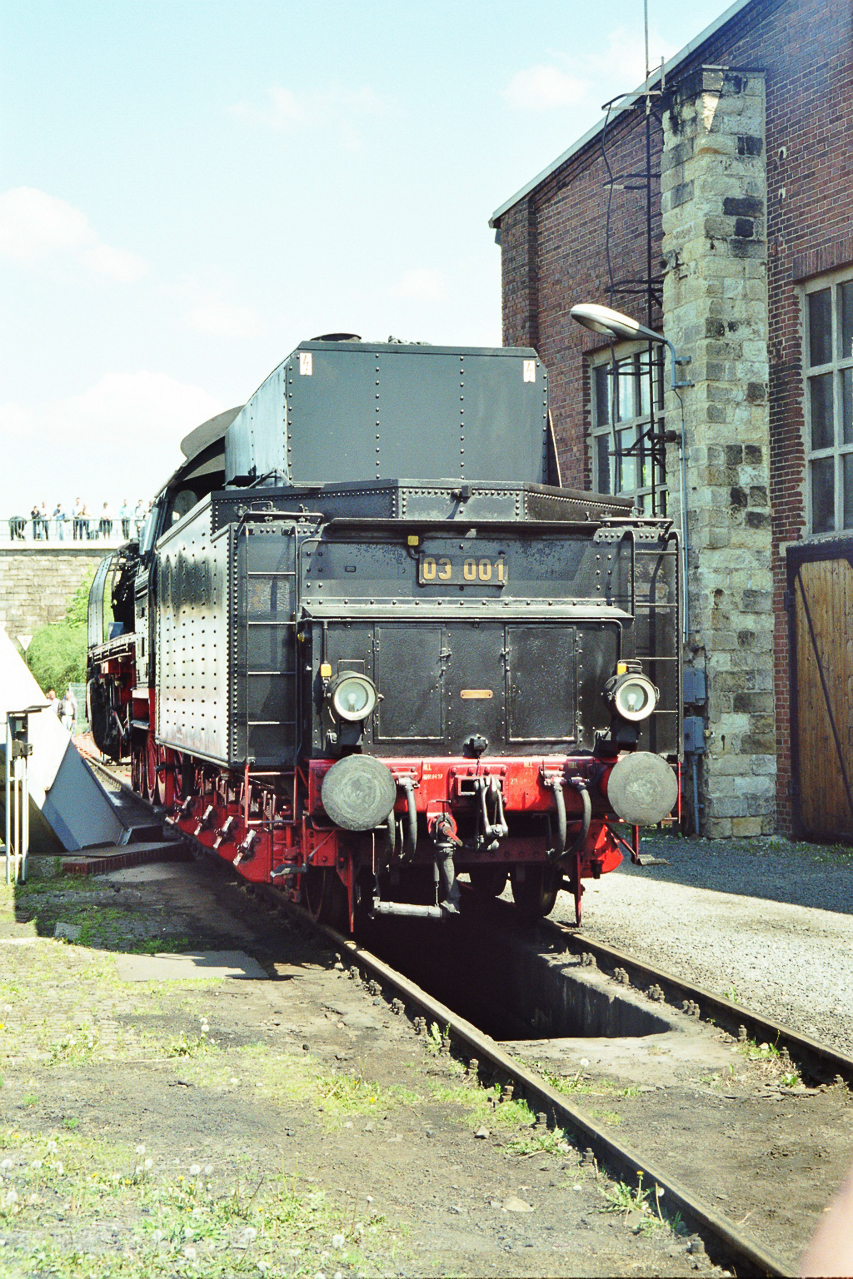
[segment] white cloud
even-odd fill
[[[403,299],[424,302],[444,302],[447,298],[448,292],[443,272],[436,269],[413,269],[404,273],[398,283],[390,289],[392,295]]]
[[[83,263],[96,274],[117,283],[134,283],[147,273],[146,263],[138,255],[126,250],[112,247],[100,243],[84,251],[82,257]]]
[[[355,126],[355,120],[387,113],[391,103],[368,86],[352,89],[334,84],[324,88],[299,93],[283,86],[271,86],[261,104],[239,103],[229,109],[232,115],[279,132],[297,133],[335,128],[347,147],[355,149],[361,146],[361,139]]]
[[[99,277],[118,283],[130,283],[140,279],[147,269],[144,259],[126,250],[109,246],[102,241],[91,226],[85,213],[64,201],[36,188],[18,186],[0,194],[0,254],[25,265],[37,267],[53,261],[73,261]]]
[[[579,57],[558,51],[549,52],[550,60],[516,72],[502,95],[513,110],[545,112],[578,105],[593,105],[597,108],[601,102],[621,90],[628,94],[645,80],[645,46],[642,32],[619,26],[609,32],[600,51]],[[677,50],[674,45],[655,34],[650,37],[649,45],[652,68],[659,65],[661,57],[668,58]]]
[[[163,286],[161,293],[174,300],[175,319],[185,328],[209,337],[236,340],[259,337],[266,333],[267,325],[253,306],[231,302],[227,295],[234,291],[235,285],[229,274],[212,265],[196,274],[183,276],[174,285]]]
[[[574,105],[584,98],[590,87],[587,81],[567,73],[552,65],[540,64],[515,73],[502,95],[513,109],[541,111]]]
[[[233,339],[250,338],[260,336],[267,330],[257,313],[250,307],[235,305],[215,296],[209,296],[186,310],[184,320],[187,327],[206,336]]]
[[[149,500],[181,461],[180,440],[196,426],[223,409],[223,405],[203,389],[180,382],[168,375],[143,370],[131,373],[108,373],[82,394],[60,398],[40,406],[10,402],[0,405],[0,435],[4,442],[4,464],[0,477],[0,516],[28,512],[35,500],[72,502],[79,495],[94,509],[105,501],[118,504],[124,497]]]

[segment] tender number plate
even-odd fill
[[[418,561],[418,584],[423,585],[443,585],[454,584],[462,586],[466,585],[485,584],[500,587],[508,582],[508,566],[505,556],[449,556],[421,554]]]

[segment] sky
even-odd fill
[[[601,103],[640,84],[645,68],[643,0],[612,0],[601,8],[573,0],[453,0],[239,0],[0,0],[0,518],[82,498],[93,508],[153,497],[181,460],[180,439],[208,416],[244,401],[300,341],[335,330],[451,345],[500,345],[500,252],[488,223],[490,215],[601,118]],[[650,63],[672,56],[726,9],[718,0],[697,7],[678,0],[648,0]]]

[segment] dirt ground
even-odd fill
[[[563,1135],[540,1124],[524,1103],[501,1099],[501,1081],[483,1079],[443,1048],[439,1027],[415,1027],[403,1009],[364,984],[303,930],[246,893],[214,862],[151,865],[86,879],[52,878],[46,861],[23,889],[5,890],[0,917],[0,1273],[9,1277],[307,1275],[493,1276],[722,1274],[652,1191],[612,1183]],[[215,951],[232,967],[230,976],[206,977],[202,957]],[[158,952],[185,956],[166,979],[148,966]],[[247,976],[235,951],[261,965]]]

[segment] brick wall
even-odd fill
[[[602,346],[602,341],[569,320],[570,307],[581,301],[604,301],[623,310],[636,310],[636,294],[626,291],[621,282],[646,273],[645,194],[619,186],[609,196],[606,187],[608,168],[599,146],[581,153],[549,178],[524,201],[507,212],[501,220],[503,303],[503,338],[505,345],[534,345],[549,370],[550,395],[564,484],[573,487],[589,487],[590,463],[584,440],[584,407],[589,395],[582,353]],[[608,133],[608,156],[613,150],[618,157],[615,175],[645,170],[645,132],[633,117],[616,122]],[[654,264],[659,273],[660,248],[659,169],[662,135],[658,121],[652,121]],[[604,250],[604,229],[609,214],[612,244],[609,265]],[[659,324],[660,308],[639,316],[646,323]],[[610,273],[617,288],[611,294]]]
[[[102,552],[66,550],[49,552],[35,549],[0,549],[0,624],[13,640],[20,634],[32,634],[46,624],[61,620],[81,583],[90,576],[102,557]]]
[[[768,406],[769,419],[772,592],[775,626],[772,672],[776,692],[777,822],[780,830],[791,831],[791,761],[787,614],[784,607],[785,547],[805,532],[800,282],[823,271],[853,263],[853,184],[849,179],[853,144],[853,8],[848,0],[754,0],[692,53],[672,77],[675,88],[702,66],[761,69],[766,83],[765,154],[767,190]],[[585,441],[588,399],[582,353],[595,348],[596,339],[568,320],[569,308],[577,301],[605,302],[648,322],[635,295],[623,287],[609,292],[610,275],[617,282],[645,274],[645,216],[641,192],[616,191],[610,210],[610,270],[606,255],[607,174],[598,137],[559,167],[500,220],[504,283],[504,339],[507,344],[520,340],[521,290],[511,299],[505,287],[523,274],[537,286],[526,293],[524,322],[549,370],[556,432],[566,484],[589,483],[590,467]],[[614,174],[641,172],[645,162],[644,115],[637,109],[625,115],[610,132],[607,155]],[[659,267],[661,240],[659,187],[656,178],[653,203],[654,271]],[[659,174],[662,134],[656,121],[652,138],[652,168]],[[531,244],[535,244],[535,269],[531,262]]]

